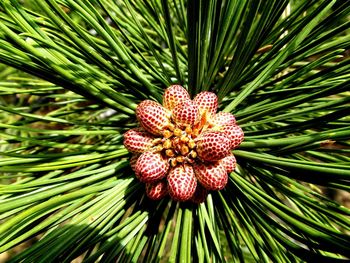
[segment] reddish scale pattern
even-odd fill
[[[194,125],[198,120],[199,116],[199,110],[198,106],[191,101],[187,100],[180,103],[173,109],[172,113],[172,117],[175,122],[176,123],[181,127],[190,126]]]
[[[169,112],[160,104],[154,101],[145,100],[138,105],[136,109],[136,115],[142,127],[147,131],[152,134],[157,135],[162,135],[164,130],[169,124]]]
[[[208,195],[209,191],[203,187],[199,184],[197,184],[196,190],[191,199],[192,202],[199,204],[205,201]]]
[[[237,125],[224,125],[226,126],[222,126],[221,131],[229,138],[231,142],[231,147],[229,148],[233,149],[237,148],[240,145],[244,138],[244,134],[242,129]]]
[[[196,95],[193,101],[197,104],[199,108],[202,113],[206,111],[207,112],[212,116],[216,113],[218,105],[218,99],[215,93],[205,91]]]
[[[136,163],[140,155],[141,154],[133,154],[129,161],[130,163],[130,165],[131,167],[134,172],[136,171]]]
[[[228,112],[219,112],[215,114],[211,121],[214,126],[235,125],[236,124],[236,120],[234,115]]]
[[[208,131],[203,134],[196,140],[197,144],[197,153],[200,158],[205,161],[217,161],[221,159],[226,156],[229,152],[231,144],[231,142],[229,138],[223,133],[219,131]]]
[[[194,173],[192,166],[185,164],[186,165],[181,165],[174,167],[176,168],[171,169],[167,177],[169,194],[173,200],[180,201],[186,201],[190,199],[193,195],[196,189],[197,184],[197,180]]]
[[[196,163],[193,165],[196,176],[200,184],[208,190],[219,190],[223,189],[226,185],[227,184],[228,176],[225,168],[220,162],[216,162],[214,163]]]
[[[167,159],[163,157],[160,153],[156,153],[148,151],[141,154],[136,163],[135,173],[138,178],[141,182],[147,183],[151,183],[160,180],[160,179],[164,178],[169,168],[169,163]]]
[[[190,200],[195,203],[201,203],[205,201],[209,192],[224,188],[228,180],[228,174],[236,168],[236,160],[230,150],[238,147],[244,137],[242,129],[236,125],[235,117],[230,113],[222,112],[216,113],[218,104],[217,96],[211,92],[200,92],[192,102],[187,91],[181,85],[173,85],[166,89],[163,98],[163,106],[154,101],[146,100],[137,105],[136,116],[142,128],[132,129],[124,134],[124,145],[133,154],[130,160],[131,167],[140,181],[146,184],[146,195],[153,200],[159,200],[168,194],[173,200],[182,201]]]
[[[146,194],[148,197],[149,198],[153,200],[159,200],[163,198],[168,194],[167,185],[166,181],[165,180],[161,180],[154,183],[147,183],[146,186]]]
[[[227,173],[230,173],[235,170],[236,166],[236,160],[235,156],[231,153],[230,154],[226,156],[220,160],[219,161],[225,168]]]
[[[190,97],[188,93],[182,86],[178,85],[172,85],[166,89],[164,94],[163,97],[163,105],[166,109],[171,110],[179,103],[183,101],[190,100]]]
[[[153,136],[152,136],[147,132],[139,128],[135,128],[128,131],[124,134],[124,142],[123,140],[124,145],[128,150],[129,151],[135,153],[142,153],[149,149],[149,148],[153,146],[152,142],[154,138]]]

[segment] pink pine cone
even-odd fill
[[[179,125],[183,127],[187,126],[191,126],[197,122],[199,118],[199,109],[197,105],[190,100],[186,100],[179,103],[175,106],[172,112],[172,117],[175,122]]]
[[[129,163],[130,161],[130,165],[133,171],[135,172],[136,170],[136,163],[140,155],[141,154],[133,154],[131,157]]]
[[[167,182],[166,184],[165,180],[161,180],[154,183],[147,183],[146,186],[146,195],[152,200],[159,200],[165,197],[168,193],[167,186]]]
[[[216,113],[218,105],[218,99],[215,93],[206,91],[205,91],[196,95],[193,101],[197,104],[199,108],[202,113],[207,112],[212,116]]]
[[[129,151],[135,153],[142,153],[144,152],[153,146],[152,142],[154,138],[148,133],[139,128],[129,129],[123,136],[124,136],[124,145],[128,150]]]
[[[198,163],[200,164],[195,163],[194,165],[194,169],[197,179],[202,186],[208,190],[219,190],[223,189],[226,185],[228,180],[228,176],[225,167],[219,162],[215,162],[217,163]]]
[[[136,111],[136,115],[142,127],[150,133],[156,135],[162,135],[164,130],[169,124],[169,112],[160,104],[154,101],[146,100],[137,105]]]
[[[186,164],[177,166],[170,171],[167,177],[169,194],[173,200],[180,201],[186,201],[190,199],[193,195],[197,186],[197,182],[192,166]]]
[[[163,98],[163,105],[151,100],[142,101],[136,108],[136,115],[141,127],[129,130],[124,135],[124,145],[132,154],[130,164],[137,178],[146,185],[146,195],[152,200],[160,200],[168,194],[175,201],[190,201],[199,204],[205,201],[209,192],[223,189],[228,181],[228,174],[236,168],[236,159],[230,151],[239,146],[244,137],[242,129],[236,125],[236,120],[233,114],[225,112],[217,112],[218,98],[214,93],[205,91],[198,94],[192,101],[186,89],[179,85],[173,85],[166,89]]]
[[[165,177],[166,174],[169,168],[169,165],[168,160],[163,157],[160,153],[156,153],[150,152],[149,151],[142,154],[141,154],[136,163],[135,173],[138,178],[141,182],[147,183],[151,183],[159,180]]]
[[[190,100],[190,97],[187,91],[180,85],[172,85],[166,89],[163,96],[163,105],[166,109],[171,110],[179,103],[183,101]]]
[[[231,143],[231,149],[234,149],[238,147],[244,139],[244,134],[242,129],[237,125],[226,125],[221,128],[221,131],[230,139]]]
[[[219,161],[225,168],[227,173],[230,173],[235,170],[236,166],[236,160],[235,156],[231,153],[230,154],[226,156]]]
[[[217,112],[213,117],[211,121],[214,126],[232,125],[234,125],[236,124],[236,120],[234,115],[228,112]]]
[[[219,131],[208,131],[203,134],[197,138],[196,143],[197,141],[197,151],[198,155],[202,160],[207,161],[217,161],[223,158],[224,157],[228,154],[231,147],[231,142],[229,138],[223,133]]]

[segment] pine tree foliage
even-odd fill
[[[34,237],[39,240],[9,261],[12,262],[68,262],[80,256],[85,262],[299,262],[345,262],[350,256],[350,210],[326,196],[323,189],[350,191],[349,137],[350,61],[347,54],[350,46],[350,1],[337,0],[281,1],[269,0],[215,0],[211,1],[159,0],[56,0],[38,1],[1,0],[0,6],[0,100],[0,253],[8,250]],[[205,90],[216,92],[220,99],[220,110],[234,113],[245,134],[245,140],[234,153],[239,166],[230,176],[225,190],[210,194],[205,202],[199,205],[175,202],[168,198],[158,202],[152,202],[144,196],[144,186],[136,179],[128,163],[129,154],[122,144],[122,134],[137,124],[134,112],[137,104],[144,99],[161,100],[163,90],[172,83],[181,83],[193,95]]]

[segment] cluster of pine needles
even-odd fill
[[[350,1],[334,0],[192,0],[46,0],[0,0],[0,254],[30,240],[36,241],[10,258],[8,262],[70,262],[77,258],[85,262],[344,262],[350,257],[350,209],[330,197],[326,192],[350,191],[350,58]],[[128,162],[130,155],[123,145],[122,134],[137,125],[135,110],[137,104],[144,99],[161,100],[164,89],[172,84],[181,84],[193,95],[206,90],[217,93],[220,101],[219,111],[232,112],[245,133],[245,141],[233,152],[237,159],[237,169],[231,173],[225,189],[210,194],[203,204],[181,203],[167,198],[155,203],[146,198],[143,185],[136,178]]]

